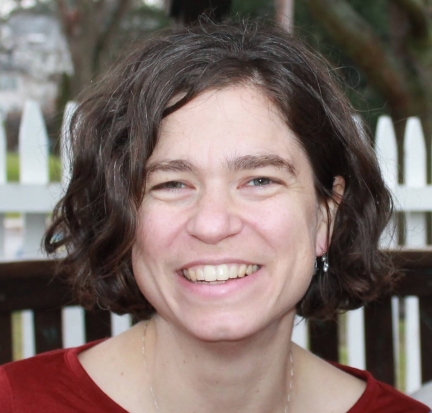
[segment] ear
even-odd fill
[[[320,202],[316,242],[316,256],[321,256],[328,251],[330,241],[332,236],[337,210],[344,193],[345,185],[345,179],[341,176],[334,177],[332,191],[333,196]]]

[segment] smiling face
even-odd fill
[[[235,340],[250,336],[276,321],[293,319],[296,305],[305,293],[311,280],[315,257],[326,249],[327,231],[326,213],[315,195],[312,170],[303,149],[279,115],[275,106],[256,88],[240,87],[205,92],[163,120],[159,141],[147,164],[148,175],[145,195],[139,213],[139,223],[132,258],[134,274],[140,289],[162,318],[203,340]]]

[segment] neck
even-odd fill
[[[294,316],[289,315],[269,326],[265,330],[249,338],[234,342],[223,342],[211,343],[198,340],[157,316],[150,322],[146,336],[146,355],[150,381],[161,413],[205,412],[214,413],[222,412],[281,413],[285,411],[291,376],[290,354],[291,348],[290,340]]]

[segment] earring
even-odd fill
[[[329,266],[328,254],[324,252],[322,256],[321,257],[323,273],[326,274],[328,272]]]
[[[314,268],[313,275],[316,275],[317,274],[319,269],[318,262],[318,257],[316,257],[315,260],[314,264]]]

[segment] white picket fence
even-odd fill
[[[50,183],[48,175],[48,139],[40,108],[35,102],[28,102],[25,106],[19,133],[20,183],[7,183],[6,178],[6,142],[3,128],[0,124],[0,260],[41,258],[40,242],[50,212],[68,180],[69,166],[64,145],[62,145],[62,183]],[[426,152],[422,129],[418,119],[410,118],[407,123],[405,141],[405,185],[397,185],[397,151],[395,135],[390,118],[384,116],[379,119],[376,134],[376,152],[388,186],[392,189],[396,199],[396,209],[406,214],[406,246],[414,248],[426,247],[426,211],[432,211],[432,185],[426,185]],[[407,297],[405,304],[406,309],[405,328],[405,348],[406,378],[405,391],[410,393],[421,387],[421,379],[418,301],[416,297]],[[347,313],[346,321],[346,337],[348,360],[350,366],[365,369],[364,315],[362,309]],[[76,307],[64,311],[64,343],[68,346],[78,345],[84,342],[83,311]],[[3,225],[11,220],[6,218],[7,213],[19,213],[22,221],[22,233],[12,252],[7,253],[6,233],[11,232]],[[34,354],[33,333],[31,329],[32,311],[26,311],[22,314],[24,319],[23,356],[27,357]],[[306,348],[308,341],[306,323],[298,320],[294,332],[294,341]],[[398,300],[394,299],[393,304],[394,318],[393,327],[395,338],[395,352],[399,355],[399,319]],[[130,318],[113,316],[113,335],[123,331],[130,325]],[[383,239],[383,247],[389,248],[396,247],[397,234],[388,234]],[[69,104],[65,113],[65,125],[74,108],[74,104]]]
[[[41,249],[41,241],[50,212],[61,195],[69,179],[69,159],[67,155],[67,130],[63,128],[62,136],[64,137],[61,148],[62,167],[61,176],[61,182],[49,183],[49,163],[48,159],[49,141],[41,110],[37,102],[29,101],[25,106],[22,117],[19,134],[19,164],[20,176],[19,183],[8,183],[6,177],[6,138],[3,126],[0,122],[0,260],[7,261],[22,259],[44,259]],[[84,343],[84,313],[82,309],[76,306],[63,309],[62,315],[64,327],[63,332],[63,342],[65,346],[70,347],[77,346]],[[22,325],[22,349],[21,353],[24,358],[29,357],[35,354],[35,348],[33,324],[33,313],[30,309],[21,313]],[[119,316],[112,314],[112,334],[117,335],[131,326],[131,318],[127,316]],[[66,108],[63,124],[69,124],[68,120],[75,107],[74,103],[69,103]],[[14,213],[13,219],[5,216]],[[16,213],[20,214],[19,219],[15,217]]]
[[[408,248],[430,248],[427,244],[427,228],[426,212],[432,211],[432,185],[427,185],[426,147],[421,124],[418,118],[410,118],[407,122],[404,142],[405,168],[404,185],[398,185],[398,167],[396,138],[391,118],[383,115],[379,120],[377,126],[375,144],[375,149],[386,183],[394,195],[396,210],[405,214],[406,226],[406,233],[404,245]],[[399,338],[399,302],[396,297],[392,301],[394,346],[395,356],[397,362],[396,371],[400,369],[401,358],[405,361],[405,382],[402,386],[407,393],[412,393],[421,387],[420,319],[418,298],[413,296],[405,298],[405,352],[404,357],[400,357]],[[346,316],[346,337],[348,361],[349,366],[365,369],[366,365],[365,352],[364,317],[364,309],[357,310],[348,312]],[[294,340],[305,347],[308,339],[305,322],[300,322],[294,332]],[[398,238],[397,229],[383,235],[382,248],[396,248]]]
[[[18,251],[14,253],[15,257],[8,256],[8,258],[20,258],[24,259],[41,258],[40,242],[46,226],[47,216],[62,193],[62,183],[49,183],[49,162],[48,158],[49,146],[48,136],[40,107],[36,102],[28,101],[25,106],[21,121],[19,133],[19,166],[20,176],[19,183],[10,183],[6,181],[6,140],[3,126],[0,127],[0,259],[5,257],[6,253],[5,237],[6,239],[5,213],[20,213],[22,221],[23,242]],[[68,166],[65,161],[65,172]]]

